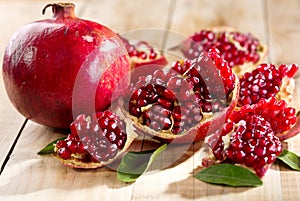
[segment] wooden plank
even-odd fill
[[[265,177],[263,186],[256,188],[234,188],[207,184],[192,177],[199,169],[201,151],[197,151],[203,144],[197,143],[186,151],[182,152],[182,156],[178,162],[160,171],[154,171],[142,176],[133,184],[126,184],[117,180],[115,171],[105,168],[90,170],[80,171],[65,167],[51,157],[40,156],[36,154],[43,146],[62,135],[61,131],[48,128],[28,121],[0,178],[0,200],[38,200],[42,198],[49,200],[131,200],[139,201],[154,200],[242,200],[297,200],[300,196],[298,191],[300,178],[300,174],[282,166],[274,165]],[[162,2],[141,0],[140,3],[128,1],[90,0],[77,3],[77,11],[80,17],[102,22],[117,31],[123,33],[137,29],[142,29],[154,27],[162,29],[166,27],[167,11],[170,7],[170,3],[177,3],[172,19],[171,30],[184,35],[188,35],[203,28],[212,26],[229,25],[246,32],[250,31],[267,44],[270,38],[271,47],[277,45],[276,51],[271,52],[271,61],[280,62],[281,58],[275,59],[274,53],[278,52],[277,27],[275,31],[277,17],[270,14],[275,9],[289,10],[298,5],[297,3],[285,4],[275,1],[268,1],[267,7],[259,0],[224,1],[218,0],[213,1],[205,0],[198,1],[188,0],[166,1]],[[41,8],[45,3],[32,0],[25,3],[0,1],[0,22],[4,27],[8,26],[11,33],[24,22],[39,18]],[[10,134],[15,133],[19,130],[15,125],[22,126],[23,118],[15,112],[8,120],[3,117],[12,111],[12,107],[5,109],[10,102],[0,95],[0,103],[6,107],[0,109],[0,131],[4,130],[6,138]],[[288,146],[296,153],[300,154],[299,136],[288,141]],[[0,34],[1,40],[8,40],[10,33],[3,29]],[[168,157],[172,157],[172,153],[180,153],[177,148],[166,154],[162,162],[166,162]],[[296,21],[290,21],[288,16],[281,16],[282,24],[292,22],[297,25]],[[270,36],[266,30],[267,18],[269,22]],[[296,50],[293,49],[291,60],[296,57]],[[26,18],[22,18],[20,12],[25,10]],[[17,21],[14,23],[4,23],[8,19]],[[18,115],[20,119],[19,123],[13,123]],[[13,143],[14,136],[7,141]],[[145,144],[143,148],[148,150],[149,146]],[[1,146],[8,142],[0,141]],[[38,14],[31,13],[39,9]],[[7,145],[5,152],[12,145]],[[159,18],[154,13],[161,14]],[[265,7],[269,10],[266,15]],[[298,86],[296,94],[300,92]],[[52,14],[47,11],[47,16]],[[137,149],[141,148],[139,143]]]
[[[268,22],[270,45],[270,59],[272,63],[279,65],[282,63],[290,64],[293,63],[300,65],[299,51],[300,43],[300,15],[299,10],[300,6],[300,2],[296,0],[291,0],[288,4],[284,4],[281,0],[267,0],[266,7],[266,11],[268,14]],[[300,196],[300,192],[296,189],[300,189],[300,176],[299,172],[293,171],[286,167],[282,165],[280,168],[281,172],[281,183],[284,187],[282,190],[282,200],[298,200]],[[299,111],[300,107],[300,74],[297,72],[296,79],[296,85],[293,104]],[[300,155],[300,136],[297,136],[288,140],[288,149]]]
[[[270,32],[269,36],[270,38],[270,53],[271,61],[276,64],[287,63],[295,63],[300,64],[299,50],[300,38],[299,31],[300,33],[299,25],[300,13],[299,15],[300,2],[296,0],[289,1],[288,5],[283,3],[279,0],[267,0],[266,9],[267,14],[268,12],[268,25]]]

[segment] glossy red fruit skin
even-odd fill
[[[72,108],[72,96],[74,83],[78,72],[90,53],[107,41],[122,44],[118,40],[117,35],[110,29],[98,23],[77,18],[74,13],[74,4],[70,3],[59,3],[57,4],[49,4],[45,8],[52,6],[54,17],[50,19],[39,20],[25,25],[15,32],[5,50],[3,64],[3,78],[8,97],[19,112],[27,118],[41,124],[52,127],[63,128],[67,128],[73,119]],[[114,87],[117,83],[126,73],[130,71],[130,64],[128,58],[125,56],[117,59],[103,75],[100,84],[98,85],[95,100],[95,108],[98,110],[103,110],[109,107]],[[94,84],[100,80],[93,79],[95,72],[92,71],[85,74],[86,85],[82,87],[82,92],[89,89],[89,84]],[[121,50],[118,46],[110,52],[100,51],[103,57],[109,56]],[[79,99],[77,104],[84,105],[86,97],[82,94]]]

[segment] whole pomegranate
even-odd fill
[[[34,121],[51,127],[64,128],[68,128],[70,123],[73,121],[73,116],[77,116],[80,113],[88,113],[84,111],[86,102],[89,97],[86,94],[95,86],[95,98],[94,102],[96,110],[103,110],[110,106],[112,92],[114,91],[114,87],[122,77],[130,71],[130,63],[127,54],[121,55],[121,53],[126,51],[120,38],[112,30],[98,23],[77,18],[74,13],[75,4],[70,3],[53,3],[46,6],[43,11],[44,14],[46,8],[51,7],[54,15],[52,19],[45,19],[27,24],[15,32],[5,50],[3,65],[3,77],[7,93],[11,101],[18,111],[27,118]],[[76,102],[72,100],[73,96],[74,84],[77,75],[82,65],[88,66],[80,79],[85,81],[76,85],[80,86],[80,93],[77,92]],[[72,114],[72,107],[76,104],[78,109],[77,114]],[[111,62],[107,62],[110,58]]]

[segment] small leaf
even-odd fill
[[[147,171],[150,166],[161,152],[166,149],[167,145],[168,144],[164,144],[157,149],[155,150],[151,150],[140,152],[128,152],[123,158],[120,164],[117,169],[117,178],[122,181],[127,182],[133,182],[145,172]]]
[[[298,156],[294,153],[287,150],[283,150],[282,152],[277,158],[283,162],[291,168],[295,170],[300,171],[300,160],[299,156]]]
[[[54,153],[54,145],[57,141],[62,140],[63,140],[67,137],[62,137],[64,138],[60,138],[52,142],[47,145],[41,150],[36,154],[43,155],[50,154]]]
[[[259,177],[249,170],[243,167],[235,165],[229,164],[218,164],[209,167],[201,171],[194,176],[196,178],[205,182],[216,184],[220,184],[237,187],[246,186],[254,186],[254,187],[262,185],[262,181]]]

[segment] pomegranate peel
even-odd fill
[[[300,132],[300,116],[297,116],[296,120],[296,124],[295,122],[294,126],[291,127],[291,129],[285,132],[276,134],[281,141],[283,141],[293,137],[299,134]]]

